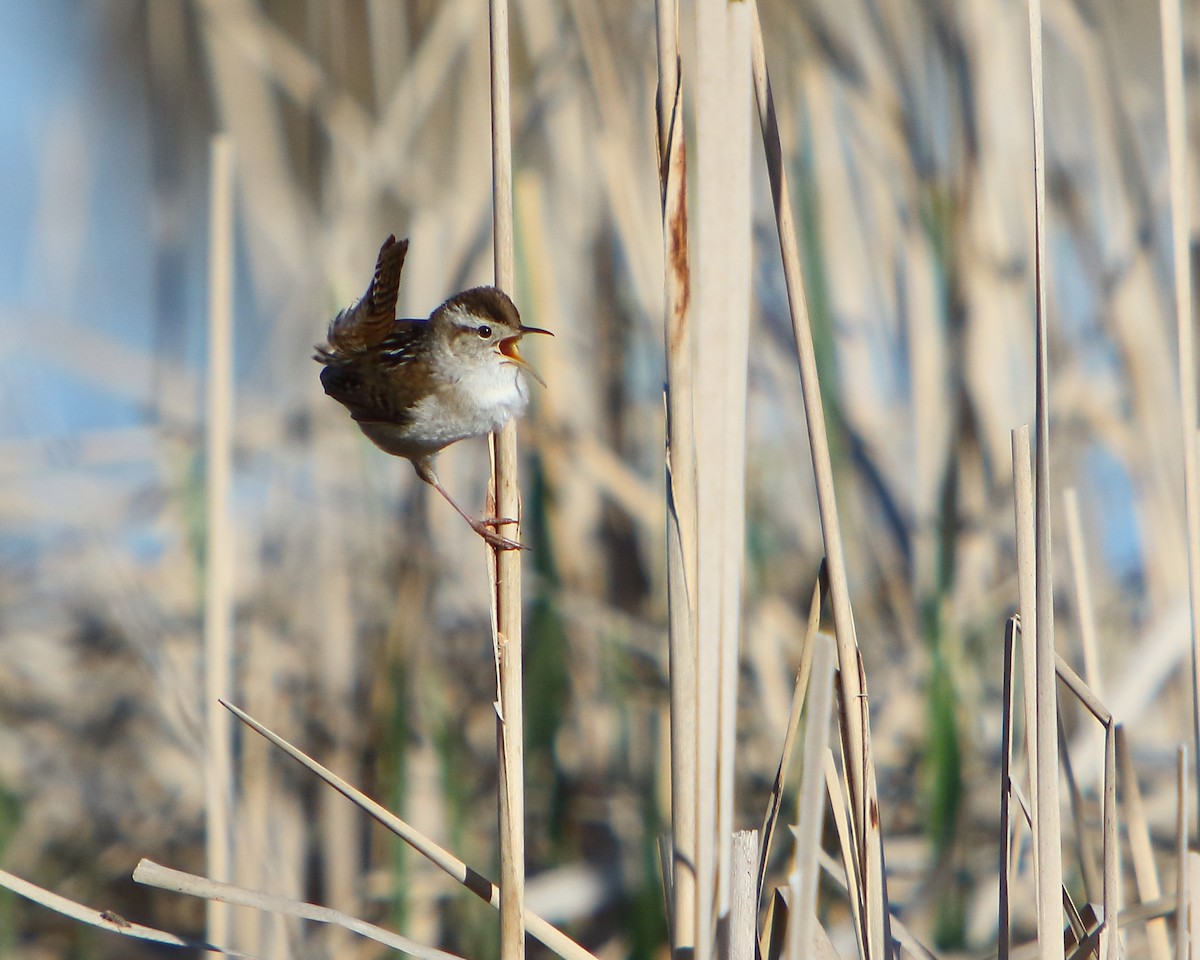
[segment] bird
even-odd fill
[[[454,442],[496,431],[525,410],[530,396],[525,373],[545,386],[544,380],[518,350],[518,342],[527,334],[553,335],[550,331],[523,325],[517,308],[506,293],[494,286],[474,287],[451,296],[424,319],[397,319],[396,308],[401,274],[409,243],[390,234],[380,248],[373,277],[363,297],[338,313],[329,325],[326,343],[316,345],[313,359],[323,365],[319,378],[326,394],[344,406],[365,436],[386,453],[410,460],[419,478],[430,485],[496,550],[522,549],[522,545],[490,528],[516,521],[500,518],[478,519],[466,512],[442,485],[433,466],[436,454]]]

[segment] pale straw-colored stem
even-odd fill
[[[1177,876],[1176,897],[1176,960],[1188,960],[1190,955],[1189,894],[1189,877],[1188,862],[1189,833],[1187,807],[1188,779],[1188,755],[1186,746],[1181,744],[1178,749],[1177,758],[1176,799],[1177,814],[1176,833]]]
[[[833,705],[833,684],[836,653],[833,641],[827,634],[819,633],[813,638],[813,656],[802,769],[795,834],[796,848],[790,880],[791,891],[790,956],[797,959],[806,956],[811,946],[816,915],[819,856],[825,815],[825,759],[828,748],[829,720]]]
[[[1183,48],[1180,0],[1160,0],[1160,14],[1168,156],[1179,380],[1190,605],[1193,694],[1193,754],[1200,756],[1200,592],[1200,482],[1197,458],[1197,390],[1193,320],[1187,120],[1183,68]],[[1200,806],[1200,766],[1198,762],[1195,774],[1198,778],[1196,801]]]
[[[135,882],[224,904],[242,906],[337,926],[421,960],[462,960],[457,955],[423,945],[404,936],[358,919],[344,912],[330,908],[220,882],[163,866],[143,858],[132,875]]]
[[[1161,885],[1137,776],[1122,724],[1117,724],[1115,734],[1121,794],[1138,898],[1142,902],[1157,901],[1162,895]],[[1150,960],[1171,960],[1170,942],[1166,922],[1160,918],[1148,921],[1146,932],[1149,943]]]
[[[1004,641],[1001,762],[1000,835],[997,960],[1009,960],[1011,945],[1011,920],[1010,873],[1013,830],[1011,820],[1013,729],[1013,690],[1014,652],[1016,629],[1014,620],[1011,616],[1006,622]]]
[[[231,703],[222,701],[222,705],[248,726],[320,778],[474,894],[498,909],[502,905],[498,886],[390,811]],[[565,960],[597,960],[591,953],[539,916],[525,911],[525,930]]]
[[[1038,934],[1043,960],[1061,957],[1062,899],[1061,827],[1058,793],[1058,729],[1055,661],[1049,458],[1049,420],[1047,316],[1045,278],[1047,263],[1045,237],[1046,212],[1042,27],[1041,0],[1029,0],[1029,17],[1035,189],[1034,252],[1036,364],[1035,443],[1035,557],[1037,756],[1036,842],[1038,853]]]
[[[206,543],[204,642],[206,740],[205,763],[206,868],[212,878],[226,881],[232,877],[233,789],[232,722],[217,700],[232,694],[234,616],[232,526],[229,515],[232,451],[233,399],[232,334],[233,300],[233,147],[228,135],[217,135],[212,139],[211,155],[208,294],[209,298],[206,465],[207,526]],[[211,942],[229,944],[232,930],[232,913],[227,905],[211,901],[207,906],[207,936]]]
[[[226,953],[231,956],[243,956],[218,946],[198,941],[187,940],[165,931],[135,923],[108,910],[102,911],[89,907],[33,884],[6,871],[0,870],[0,886],[39,905],[82,923],[128,937],[192,949]]]
[[[670,680],[671,834],[671,865],[668,874],[672,949],[678,954],[696,944],[696,747],[697,687],[695,613],[696,529],[697,523],[695,445],[693,414],[693,342],[690,318],[691,283],[688,238],[687,178],[682,89],[679,72],[678,6],[674,0],[657,0],[657,14],[660,177],[664,258],[664,335],[667,366],[666,396],[667,410],[667,566]]]
[[[828,574],[830,597],[834,621],[847,751],[847,769],[852,817],[860,824],[866,821],[867,811],[863,773],[864,731],[856,700],[859,695],[857,641],[851,606],[843,545],[840,529],[832,467],[812,331],[801,270],[801,260],[766,59],[761,24],[755,5],[752,46],[753,78],[778,234],[792,326],[796,339],[800,376]]]
[[[499,712],[498,732],[501,920],[501,960],[524,960],[524,823],[523,700],[522,695],[523,653],[521,571],[520,551],[492,551],[494,612],[493,628],[497,664]],[[493,235],[496,285],[512,295],[515,287],[515,266],[509,46],[509,10],[507,0],[490,0]],[[493,439],[493,481],[497,517],[520,518],[516,426],[511,420]],[[499,534],[520,540],[520,523],[499,527]]]
[[[1021,653],[1022,701],[1024,720],[1026,759],[1029,781],[1029,795],[1036,821],[1037,780],[1036,749],[1036,586],[1034,506],[1031,435],[1029,425],[1025,424],[1011,432],[1013,464],[1016,554]],[[1036,873],[1036,842],[1034,848],[1034,869]]]

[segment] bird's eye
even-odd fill
[[[491,327],[485,324],[479,326],[476,332],[481,339],[489,339],[492,335],[493,332]]]

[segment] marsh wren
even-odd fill
[[[435,488],[484,540],[497,549],[519,549],[522,545],[488,528],[513,521],[506,519],[475,519],[463,510],[441,484],[433,467],[434,455],[453,442],[499,430],[509,419],[525,411],[529,390],[522,371],[545,383],[518,351],[518,341],[527,333],[550,334],[545,330],[524,326],[515,305],[505,293],[494,287],[479,287],[460,292],[436,308],[427,320],[396,318],[398,288],[409,241],[389,236],[380,249],[373,279],[361,299],[339,313],[330,324],[326,344],[317,346],[314,359],[324,365],[320,378],[326,393],[346,407],[364,434],[384,452],[410,460],[420,478]]]

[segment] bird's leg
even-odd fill
[[[441,484],[429,459],[413,460],[414,467],[419,477],[435,489],[471,527],[474,531],[490,545],[497,550],[514,550],[525,549],[520,542],[500,535],[488,527],[517,522],[515,520],[500,518],[477,519],[467,513]]]

